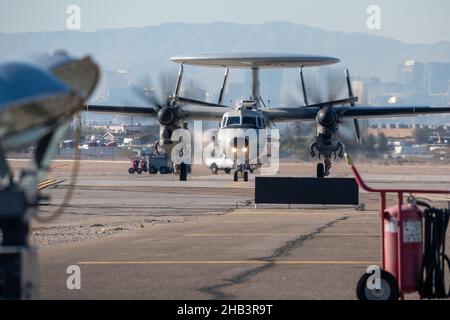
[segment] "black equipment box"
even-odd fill
[[[259,176],[255,178],[255,204],[308,204],[331,205],[359,205],[359,188],[354,178],[318,178],[296,177],[263,177]]]

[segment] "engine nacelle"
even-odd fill
[[[322,108],[317,114],[316,119],[318,123],[322,126],[326,127],[330,127],[335,126],[338,120],[338,116],[336,112],[331,108]]]
[[[157,114],[157,118],[160,124],[166,126],[173,125],[176,121],[177,120],[176,111],[173,107],[165,106],[159,110]]]

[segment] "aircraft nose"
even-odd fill
[[[250,137],[243,131],[239,129],[228,129],[221,133],[221,140],[225,149],[227,154],[231,156],[239,155],[248,153],[249,149],[249,141]]]
[[[235,136],[230,139],[230,145],[232,153],[235,154],[239,151],[241,151],[245,154],[248,152],[249,148],[249,142],[248,138],[238,137],[240,136]]]

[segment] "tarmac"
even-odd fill
[[[352,206],[304,206],[270,205],[254,206],[254,177],[248,182],[232,182],[232,175],[212,175],[204,169],[196,169],[187,182],[178,181],[174,175],[128,175],[126,162],[83,162],[74,195],[62,216],[50,224],[33,223],[32,241],[39,249],[40,298],[45,299],[300,299],[356,299],[355,289],[358,279],[370,265],[379,264],[380,254],[380,227],[378,195],[361,192],[360,197],[366,211],[356,211]],[[433,166],[391,166],[364,164],[359,171],[373,186],[441,188],[450,189],[450,172],[443,167]],[[49,178],[63,181],[44,190],[53,197],[48,205],[41,207],[42,214],[49,215],[63,199],[69,183],[71,161],[54,162]],[[315,171],[312,164],[288,164],[281,166],[280,175],[310,175]],[[67,286],[67,268],[73,265],[79,266],[81,273],[81,289],[70,290]],[[352,176],[350,171],[342,162],[335,169],[335,176]],[[440,206],[447,206],[447,197],[426,197]],[[389,202],[394,205],[394,198],[389,196]],[[415,293],[406,298],[417,299]]]

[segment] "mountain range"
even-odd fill
[[[258,24],[241,24],[216,22],[214,23],[170,23],[139,28],[111,29],[100,30],[93,32],[68,31],[11,33],[0,33],[0,59],[18,54],[55,49],[64,49],[73,54],[92,54],[105,70],[125,69],[132,73],[138,74],[144,70],[152,71],[159,68],[173,65],[168,58],[180,54],[199,52],[262,51],[294,52],[335,56],[341,59],[341,65],[351,68],[353,76],[367,77],[376,75],[386,82],[396,80],[397,66],[409,58],[423,62],[450,62],[450,40],[433,44],[410,44],[368,33],[349,33],[339,32],[287,22],[269,22]]]

